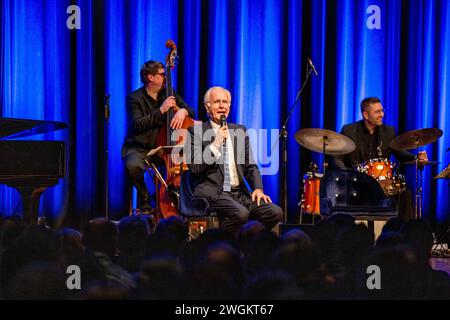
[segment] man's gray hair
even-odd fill
[[[204,103],[205,105],[209,102],[211,93],[214,90],[219,89],[225,91],[228,97],[229,102],[231,103],[231,95],[230,91],[222,87],[218,86],[214,86],[214,87],[209,88],[206,92],[204,96]]]

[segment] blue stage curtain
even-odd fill
[[[166,39],[173,39],[179,48],[180,62],[174,71],[175,88],[195,110],[198,119],[206,119],[202,101],[207,88],[214,85],[226,86],[232,93],[231,121],[242,123],[252,129],[279,129],[305,77],[307,57],[311,57],[319,73],[311,79],[287,125],[289,165],[288,179],[289,218],[294,220],[297,214],[301,180],[311,160],[320,164],[323,158],[300,147],[293,138],[297,130],[308,127],[323,128],[339,131],[344,124],[361,119],[359,103],[366,96],[379,96],[386,110],[385,123],[395,126],[398,134],[419,128],[440,127],[445,135],[435,143],[424,147],[430,159],[440,161],[439,166],[426,168],[424,172],[424,216],[433,221],[444,222],[449,216],[448,183],[433,179],[450,161],[448,129],[450,121],[448,80],[450,35],[450,3],[445,0],[413,0],[409,1],[367,0],[316,0],[213,1],[137,0],[80,0],[75,2],[62,0],[1,0],[1,116],[10,117],[64,121],[70,125],[68,129],[33,139],[64,139],[68,145],[69,174],[60,184],[44,193],[41,209],[60,221],[65,213],[95,216],[101,213],[103,155],[101,151],[103,126],[101,115],[103,96],[111,93],[111,116],[109,126],[109,169],[110,207],[113,218],[126,214],[129,184],[125,174],[120,153],[125,131],[125,95],[140,86],[139,67],[148,59],[164,61],[167,51],[164,46]],[[4,186],[0,186],[0,211],[7,216],[18,210],[18,193]],[[275,149],[271,162],[260,167],[280,166],[279,142],[275,139],[255,148],[260,158]],[[280,174],[264,176],[265,190],[275,202],[281,203]],[[81,10],[81,30],[66,29],[67,6],[77,4]],[[407,177],[413,186],[414,172],[408,169]],[[277,132],[269,132],[269,136],[277,137]],[[259,138],[252,135],[255,145]]]
[[[71,86],[69,75],[71,69],[70,60],[70,40],[69,33],[65,27],[66,23],[66,10],[69,1],[21,1],[2,1],[1,14],[1,96],[0,115],[5,117],[39,119],[62,121],[68,123],[70,118],[70,97]],[[47,191],[41,201],[40,211],[52,213],[56,219],[61,219],[68,209],[69,191],[69,180],[74,173],[72,171],[59,185]],[[4,186],[0,186],[0,212],[7,215],[20,211],[20,198],[18,192]],[[69,130],[63,130],[47,134],[35,136],[30,139],[37,140],[62,140],[67,142],[70,152],[70,139]]]

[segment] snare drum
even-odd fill
[[[304,183],[303,192],[303,198],[301,206],[302,213],[313,214],[320,215],[320,181],[323,175],[319,173],[312,174],[312,172],[307,172],[303,178],[303,185]]]

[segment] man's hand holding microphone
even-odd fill
[[[214,140],[213,144],[218,150],[224,144],[229,137],[229,133],[225,115],[221,115],[220,120],[220,127],[218,130]]]

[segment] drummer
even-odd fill
[[[353,140],[356,146],[355,150],[351,153],[341,156],[334,156],[330,162],[330,166],[341,168],[356,168],[367,160],[378,158],[385,158],[390,159],[392,153],[399,162],[413,161],[415,157],[411,152],[395,150],[390,147],[391,142],[395,137],[395,131],[394,127],[383,124],[384,110],[379,98],[375,97],[369,97],[362,100],[360,107],[363,119],[354,123],[343,126],[341,133]],[[418,155],[420,159],[426,159],[426,153]]]

